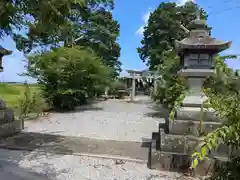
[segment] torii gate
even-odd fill
[[[136,93],[135,95],[136,89],[136,80],[139,79],[143,81],[143,79],[145,79],[149,80],[154,83],[154,92],[156,92],[157,84],[157,79],[161,77],[162,76],[157,75],[156,72],[152,71],[148,71],[146,70],[142,71],[136,70],[126,70],[129,74],[129,75],[124,77],[131,79],[132,79],[132,84],[130,96],[131,96],[131,101],[134,101],[135,99]]]

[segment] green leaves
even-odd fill
[[[150,16],[149,21],[148,19],[148,24],[145,29],[144,34],[143,40],[141,42],[142,46],[137,49],[140,57],[144,63],[146,61],[150,69],[155,69],[155,66],[163,63],[164,60],[161,58],[165,51],[172,50],[175,45],[175,40],[182,40],[187,35],[180,26],[181,24],[188,28],[190,22],[196,18],[196,11],[199,7],[195,3],[189,2],[182,6],[177,6],[176,3],[163,2],[159,4],[159,5]],[[206,13],[201,9],[202,18],[206,19]]]
[[[49,101],[55,108],[66,109],[73,109],[78,104],[84,103],[87,97],[92,97],[97,91],[96,87],[101,85],[103,86],[108,84],[108,80],[110,76],[110,71],[107,67],[102,64],[100,60],[92,51],[79,46],[71,48],[58,48],[50,52],[39,54],[33,55],[28,57],[29,61],[28,71],[26,75],[28,75],[37,79],[39,83],[43,85],[44,87],[45,96]]]
[[[205,136],[203,142],[198,146],[200,147],[196,148],[200,150],[192,154],[192,161],[191,168],[194,169],[195,169],[200,162],[206,158],[207,158],[209,152],[213,150],[214,148],[218,147],[221,143],[225,142],[228,138],[232,136],[236,129],[235,128],[225,125],[221,127],[212,132],[207,134],[207,136]]]
[[[203,143],[200,144],[196,152],[192,156],[192,163],[191,168],[196,168],[201,161],[208,156],[208,152],[213,150],[221,144],[229,145],[232,149],[239,148],[240,143],[239,142],[240,136],[239,131],[240,133],[240,106],[239,102],[240,98],[238,85],[239,81],[237,80],[231,81],[234,74],[232,70],[227,68],[225,64],[223,64],[223,57],[217,57],[216,62],[216,67],[219,71],[215,77],[209,82],[208,87],[212,87],[204,90],[207,95],[208,95],[210,104],[208,106],[214,109],[219,118],[223,123],[221,127],[207,134],[204,138]],[[224,75],[225,81],[222,81],[220,74],[220,72]],[[218,85],[217,83],[219,83],[219,78],[222,82]],[[231,156],[232,151],[228,156]],[[221,90],[222,87],[225,90]]]
[[[33,0],[24,0],[12,1],[3,0],[0,4],[0,20],[1,18],[0,27],[0,37],[3,37],[5,35],[11,35],[16,42],[18,50],[23,51],[28,54],[33,48],[41,46],[49,46],[54,48],[59,47],[59,44],[70,40],[72,44],[72,38],[76,35],[73,27],[79,27],[85,19],[86,20],[89,15],[90,10],[86,9],[90,6],[95,8],[98,6],[108,8],[113,8],[113,0],[47,0],[43,1]],[[78,38],[79,36],[82,34],[78,34]],[[78,21],[74,21],[77,19]]]
[[[113,69],[112,74],[113,79],[115,77],[119,74],[121,63],[119,60],[120,54],[120,46],[117,42],[117,38],[119,37],[120,26],[118,22],[117,21],[113,19],[112,14],[111,12],[107,11],[107,9],[100,8],[92,11],[90,7],[88,20],[81,25],[85,32],[81,33],[81,37],[76,43],[82,46],[88,47],[94,50],[95,53],[100,57],[102,62]]]
[[[170,109],[169,118],[170,120],[174,120],[175,118],[175,113],[177,108],[180,107],[181,104],[185,97],[185,94],[181,94],[176,100],[173,105],[173,106],[168,108]]]

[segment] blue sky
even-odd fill
[[[115,8],[113,12],[114,18],[119,21],[120,25],[120,33],[119,42],[122,48],[121,53],[120,59],[123,64],[123,69],[136,69],[141,70],[146,68],[145,64],[141,62],[141,61],[137,53],[136,48],[140,46],[140,42],[142,38],[142,28],[147,22],[150,12],[154,10],[162,1],[158,0],[115,0]],[[240,54],[240,38],[239,33],[240,27],[240,23],[238,23],[238,18],[240,15],[240,4],[239,0],[219,0],[221,1],[213,0],[196,0],[199,5],[205,9],[209,14],[208,24],[213,28],[212,34],[215,38],[227,41],[228,39],[233,41],[232,47],[228,50],[223,53],[227,54]],[[20,52],[16,50],[14,41],[9,37],[7,37],[0,41],[2,46],[8,49],[13,50],[13,54],[9,56],[3,57],[4,72],[0,74],[0,81],[23,81],[29,78],[17,76],[18,74],[24,72],[24,55]],[[240,61],[232,60],[228,60],[227,63],[230,67],[236,69],[240,68]],[[175,1],[180,4],[185,2],[183,0]]]

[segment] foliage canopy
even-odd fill
[[[44,95],[54,107],[62,109],[74,109],[78,105],[86,102],[86,98],[92,97],[98,92],[100,87],[108,84],[110,69],[103,65],[99,58],[95,55],[93,51],[84,48],[79,46],[74,47],[70,48],[63,47],[55,49],[53,51],[41,54],[32,55],[28,57],[29,63],[26,75],[36,78],[40,84],[45,86],[43,86]]]

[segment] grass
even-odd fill
[[[19,101],[20,98],[24,95],[25,89],[24,85],[22,84],[16,84],[0,83],[0,98],[2,98],[7,103],[8,107],[13,108],[14,108],[18,105]],[[30,85],[31,91],[31,93],[38,92],[40,91],[40,86],[36,84],[32,84],[34,85]]]

